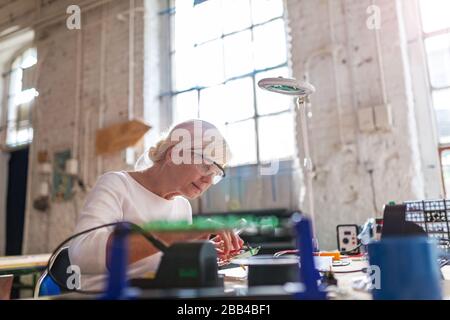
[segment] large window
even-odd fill
[[[292,111],[292,99],[263,91],[257,87],[257,82],[264,77],[289,76],[287,61],[287,44],[284,17],[283,0],[210,0],[204,1],[176,0],[171,2],[173,10],[169,10],[172,32],[171,57],[172,81],[171,96],[173,121],[177,122],[193,118],[201,118],[218,125],[224,133],[232,148],[234,155],[231,165],[251,164],[264,162],[274,159],[288,159],[294,155],[294,127]]]
[[[450,21],[449,17],[450,7],[450,1],[446,0],[420,0],[420,5],[425,47],[427,57],[432,99],[438,128],[439,146],[440,151],[444,185],[447,195],[449,195],[450,189],[449,160],[450,153],[445,150],[450,150]]]
[[[11,148],[13,148],[30,143],[32,141],[33,131],[31,124],[31,107],[34,99],[38,94],[35,88],[31,87],[32,81],[32,67],[37,63],[37,54],[35,48],[30,48],[25,51],[13,61],[9,81],[9,87],[8,100],[6,145]]]

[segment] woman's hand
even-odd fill
[[[231,258],[239,253],[243,246],[244,242],[234,231],[230,230],[217,231],[215,237],[210,240],[215,247],[218,257],[220,261],[227,261]],[[180,242],[194,240],[208,240],[210,237],[210,232],[189,231],[187,232],[150,232],[153,236],[167,246],[169,246],[176,242]]]
[[[220,260],[226,260],[235,255],[239,253],[243,246],[244,242],[234,231],[230,230],[225,230],[220,232],[211,240],[215,247]]]

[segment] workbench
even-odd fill
[[[231,268],[220,270],[219,274],[224,276],[224,288],[186,289],[143,289],[139,295],[139,299],[241,299],[294,299],[286,290],[286,286],[265,286],[249,288],[247,284],[247,270],[241,267]],[[371,300],[372,296],[370,292],[358,289],[354,287],[355,280],[363,278],[365,274],[362,269],[368,267],[368,261],[362,258],[353,259],[349,265],[334,267],[332,269],[338,282],[338,286],[331,291],[330,300]],[[48,299],[67,300],[78,299],[95,299],[99,296],[76,293],[70,293],[59,296],[53,297],[43,297],[39,299]],[[443,295],[445,300],[450,300],[450,265],[442,269],[444,277],[443,282]],[[288,291],[296,289],[292,286]]]
[[[33,255],[9,256],[0,257],[0,276],[11,275],[15,277],[18,277],[26,275],[33,275],[33,280],[31,285],[21,283],[19,279],[13,283],[13,288],[21,290],[24,289],[29,290],[33,292],[37,282],[37,280],[41,273],[46,267],[51,254],[37,254]]]
[[[37,254],[35,255],[11,256],[0,257],[0,275],[5,275],[9,274],[16,275],[24,275],[32,273],[40,272],[44,270],[47,264],[51,254]]]

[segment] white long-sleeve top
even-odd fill
[[[104,224],[121,221],[128,221],[139,225],[147,222],[161,220],[171,221],[180,220],[192,221],[192,209],[188,200],[182,197],[176,197],[170,201],[153,193],[140,184],[125,171],[118,172],[108,172],[99,177],[94,187],[87,197],[76,226],[75,233],[80,232]],[[96,230],[76,238],[70,243],[69,254],[71,265],[78,266],[81,272],[80,285],[82,290],[103,290],[107,274],[106,263],[106,247],[108,238],[114,227],[109,227]],[[138,261],[128,266],[128,278],[143,277],[146,273],[156,271],[160,262],[161,252]]]

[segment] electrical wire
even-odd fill
[[[52,273],[50,269],[53,264],[56,255],[60,250],[66,244],[72,240],[77,237],[99,229],[120,225],[127,224],[130,226],[130,233],[134,233],[141,234],[156,248],[162,252],[164,252],[169,248],[159,240],[139,226],[130,222],[124,221],[119,221],[121,222],[116,222],[105,224],[82,231],[71,236],[66,239],[60,243],[52,253],[49,259],[49,263],[47,265],[45,269],[47,273],[52,279],[56,284],[62,288],[67,288],[67,285],[60,282]],[[82,290],[75,288],[71,291],[84,294],[99,294],[104,293],[104,291]]]
[[[366,272],[367,270],[367,268],[364,268],[360,269],[353,270],[343,271],[333,271],[333,273],[342,274],[353,273]]]
[[[362,246],[362,243],[361,243],[352,249],[344,251],[340,251],[341,254],[347,255],[352,253]]]
[[[299,251],[295,249],[293,250],[286,250],[277,252],[272,256],[275,258],[277,258],[285,254],[289,254],[289,253],[293,254],[297,254]]]
[[[297,254],[298,252],[299,251],[295,249],[293,250],[286,250],[277,252],[273,255],[275,259],[285,254],[289,254],[289,253],[293,254]],[[363,245],[361,243],[352,249],[345,251],[340,251],[340,253],[345,255],[353,253],[355,251]]]

